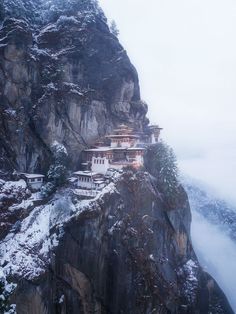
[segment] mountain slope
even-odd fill
[[[148,314],[153,313],[172,314],[197,313],[232,314],[231,309],[223,293],[213,279],[201,269],[192,247],[190,235],[191,215],[187,196],[182,187],[178,185],[178,194],[168,207],[167,196],[155,177],[155,170],[150,167],[149,172],[125,169],[123,174],[116,178],[92,200],[81,200],[76,194],[76,187],[69,180],[48,198],[38,198],[38,194],[28,191],[25,180],[11,181],[3,172],[15,170],[46,173],[52,157],[51,144],[56,141],[64,145],[69,153],[71,169],[76,168],[80,160],[80,152],[113,129],[117,124],[124,123],[142,131],[148,123],[146,116],[147,105],[141,101],[137,74],[126,53],[116,37],[109,30],[104,16],[95,1],[89,0],[71,1],[57,0],[48,1],[1,1],[0,14],[2,21],[0,31],[0,141],[1,175],[5,179],[0,181],[0,219],[1,223],[0,244],[0,275],[8,288],[7,282],[17,284],[8,303],[15,303],[17,314],[96,313],[127,313]]]
[[[105,17],[94,1],[53,1],[43,2],[23,1],[4,1],[2,5],[1,14],[5,18],[0,29],[0,99],[1,103],[0,114],[0,148],[1,168],[25,171],[47,171],[51,156],[50,147],[54,140],[65,145],[69,153],[71,168],[75,167],[78,163],[81,150],[90,145],[97,139],[103,136],[119,123],[125,122],[142,129],[147,123],[146,113],[148,108],[140,99],[140,94],[137,74],[126,53],[116,37],[112,35],[106,23]]]
[[[165,207],[153,179],[148,173],[127,171],[108,186],[93,200],[80,201],[73,193],[73,187],[63,188],[45,205],[36,206],[27,217],[15,226],[0,245],[0,254],[4,272],[18,284],[11,302],[16,303],[17,313],[21,314],[26,313],[91,313],[202,313],[232,313],[225,297],[211,277],[203,272],[197,260],[190,241],[190,210],[185,192],[182,190],[181,200],[176,208],[169,210]]]
[[[184,187],[188,195],[192,208],[200,214],[204,216],[209,222],[220,227],[222,231],[231,237],[235,242],[236,238],[236,209],[231,205],[224,200],[209,192],[208,191],[207,187],[198,182],[194,180],[185,178],[183,182]]]

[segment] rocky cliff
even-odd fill
[[[114,125],[123,122],[132,124],[141,130],[147,123],[146,113],[148,108],[140,99],[138,76],[125,51],[117,39],[110,31],[103,13],[94,1],[25,1],[14,1],[6,0],[1,3],[0,12],[1,20],[0,37],[0,148],[1,168],[25,171],[43,171],[47,170],[51,155],[50,147],[54,139],[65,145],[69,153],[71,168],[75,167],[78,163],[81,150],[90,145],[97,139],[113,129]]]
[[[31,193],[23,180],[17,182],[0,180],[0,219],[1,225],[0,240],[0,278],[5,275],[4,282],[12,282],[17,285],[8,303],[14,303],[18,314],[128,313],[149,314],[213,313],[217,314],[232,313],[225,296],[212,278],[201,269],[191,245],[190,232],[191,215],[187,195],[180,186],[176,203],[168,207],[163,191],[154,177],[144,169],[138,172],[126,169],[122,175],[115,179],[92,200],[80,200],[76,194],[76,187],[68,182],[57,190],[50,198],[39,201],[37,193]],[[56,140],[64,145],[69,153],[71,168],[76,167],[80,157],[80,151],[111,130],[119,123],[126,123],[142,130],[148,123],[146,116],[147,106],[141,101],[137,74],[126,53],[116,37],[109,30],[104,15],[94,0],[55,0],[49,1],[5,0],[0,3],[1,26],[0,31],[0,144],[1,170],[45,171],[50,163],[52,142]]]
[[[191,217],[187,196],[182,189],[178,207],[171,210],[167,209],[157,188],[154,178],[147,173],[128,170],[109,185],[93,200],[78,201],[71,187],[63,187],[47,204],[35,207],[28,216],[15,226],[1,244],[0,249],[3,270],[11,280],[18,284],[10,302],[16,303],[17,314],[76,313],[218,313],[232,313],[225,297],[213,279],[202,271],[192,248],[189,234]],[[12,212],[30,206],[27,201],[11,208]]]

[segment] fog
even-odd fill
[[[236,244],[216,226],[209,223],[199,214],[193,210],[192,239],[194,244],[194,248],[198,256],[200,262],[207,272],[211,274],[215,279],[223,290],[227,296],[230,303],[234,311],[236,312],[236,275]]]
[[[235,204],[236,204],[236,111],[235,107],[236,95],[236,44],[235,40],[236,26],[236,0],[230,0],[130,0],[99,0],[109,20],[114,19],[120,31],[120,40],[138,71],[142,98],[149,104],[149,117],[152,122],[160,124],[164,128],[162,136],[174,149],[177,155],[181,171],[186,174],[204,182],[213,188],[218,195]],[[201,262],[220,284],[236,312],[236,245],[215,226],[211,225],[202,217],[193,212],[192,236],[194,245]]]
[[[236,204],[236,197],[234,191],[236,180],[235,154],[236,148],[236,111],[235,107],[236,93],[236,44],[234,39],[236,30],[236,2],[232,0],[148,0],[121,0],[117,1],[105,0],[99,0],[109,19],[114,19],[120,31],[119,39],[127,51],[139,74],[142,98],[148,103],[150,120],[164,127],[163,138],[174,148],[179,160],[181,169],[189,175],[195,176],[212,184],[223,195],[231,198]]]

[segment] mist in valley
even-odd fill
[[[234,311],[236,311],[236,249],[236,243],[232,241],[226,233],[218,226],[212,224],[207,221],[202,215],[198,213],[192,208],[192,213],[193,217],[192,224],[192,237],[193,245],[198,257],[201,264],[206,271],[213,276],[214,279],[216,280],[227,296],[230,303]]]

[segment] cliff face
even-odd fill
[[[17,314],[88,313],[211,313],[232,313],[224,296],[212,278],[201,270],[192,248],[189,235],[191,217],[187,198],[183,189],[178,207],[171,210],[166,209],[155,183],[148,173],[127,171],[122,176],[105,188],[103,192],[94,200],[79,201],[71,188],[62,188],[48,204],[34,208],[28,217],[22,220],[21,225],[14,229],[0,245],[0,249],[4,272],[10,274],[10,278],[19,284],[10,302],[17,303]]]
[[[111,130],[118,123],[125,122],[133,125],[140,129],[147,123],[146,115],[147,107],[140,99],[138,76],[127,55],[115,36],[110,32],[103,14],[93,1],[56,1],[52,3],[24,1],[17,2],[3,1],[1,9],[2,24],[0,30],[0,147],[1,167],[26,171],[41,171],[46,170],[51,157],[50,146],[54,140],[64,144],[69,152],[71,167],[76,166],[79,160],[80,151]]]
[[[111,183],[93,200],[79,200],[75,193],[75,187],[68,182],[49,199],[35,201],[38,195],[29,193],[25,181],[13,182],[0,180],[0,219],[1,225],[0,240],[0,274],[5,274],[8,281],[15,282],[17,286],[9,302],[16,303],[17,314],[96,313],[158,314],[205,313],[226,314],[232,312],[225,297],[214,280],[201,269],[193,251],[190,238],[191,216],[187,196],[182,188],[175,206],[168,209],[155,180],[148,172],[127,170]],[[76,167],[81,150],[109,132],[118,124],[123,123],[142,129],[147,125],[147,106],[141,101],[137,74],[126,53],[108,27],[104,16],[94,0],[55,0],[51,1],[5,0],[0,3],[0,100],[0,170],[43,171],[47,169],[51,156],[50,146],[56,140],[67,148],[70,158],[71,168]]]

